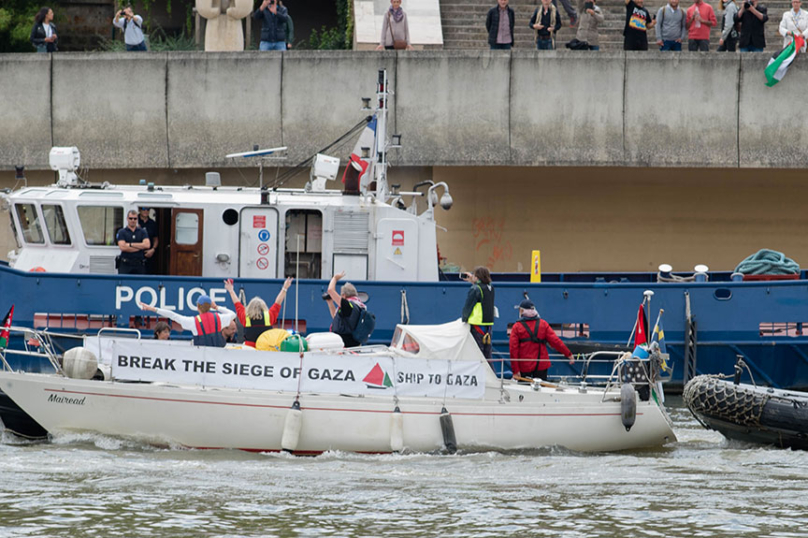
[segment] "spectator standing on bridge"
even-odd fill
[[[719,45],[717,50],[720,52],[726,51],[735,52],[739,35],[736,28],[736,16],[739,10],[734,0],[721,0],[723,11],[721,26],[721,36],[719,40]]]
[[[150,211],[148,207],[139,207],[138,226],[146,230],[150,243],[150,248],[144,251],[146,274],[156,274],[156,265],[155,252],[159,242],[158,233],[158,228],[156,222],[150,218]]]
[[[575,362],[573,355],[564,343],[555,333],[548,322],[540,318],[533,302],[527,299],[519,305],[519,319],[512,327],[509,339],[509,347],[513,377],[517,376],[544,380],[548,380],[548,371],[551,365],[547,348],[548,344],[556,351],[568,358],[570,365]]]
[[[557,7],[553,4],[551,0],[541,0],[541,4],[537,8],[534,13],[529,22],[529,27],[535,30],[536,34],[536,42],[537,50],[550,50],[554,49],[555,34],[561,28],[561,22]]]
[[[291,50],[293,48],[294,32],[294,23],[292,18],[287,11],[286,32],[286,42],[287,50]],[[280,5],[283,6],[283,2],[279,1]]]
[[[462,273],[461,278],[471,284],[461,315],[462,322],[470,324],[470,331],[475,341],[486,359],[492,359],[492,349],[491,334],[495,316],[494,290],[491,281],[490,271],[487,267],[477,266],[472,273]],[[494,369],[499,372],[499,367]]]
[[[375,50],[412,50],[408,25],[408,20],[406,14],[401,6],[401,0],[391,0],[391,5],[383,17],[380,43]]]
[[[31,42],[35,46],[37,53],[51,53],[57,51],[57,44],[58,38],[56,32],[56,26],[52,23],[54,16],[52,9],[48,7],[42,7],[35,17],[30,37]]]
[[[116,237],[116,240],[121,252],[118,258],[118,274],[146,274],[145,261],[145,251],[150,248],[150,242],[147,231],[137,225],[138,217],[138,212],[134,210],[130,210],[127,215],[127,225],[119,230]]]
[[[648,44],[647,31],[654,27],[654,22],[649,11],[643,7],[644,0],[625,0],[626,6],[626,20],[623,34],[624,36],[624,50],[629,51],[644,51],[648,50]]]
[[[765,38],[764,24],[768,21],[767,7],[756,0],[748,0],[742,4],[739,11],[735,16],[735,20],[740,23],[740,35],[739,44],[741,52],[763,52],[766,45]]]
[[[192,331],[194,346],[225,347],[225,340],[221,330],[228,326],[236,318],[236,314],[227,308],[216,305],[208,295],[201,295],[197,300],[198,316],[183,316],[172,310],[166,310],[141,303],[137,303],[142,310],[153,312],[159,316],[168,318],[178,323],[185,330]]]
[[[717,20],[713,8],[702,0],[697,0],[687,11],[686,21],[688,32],[688,51],[709,51],[710,29],[717,24]]]
[[[118,11],[115,16],[112,24],[123,31],[126,51],[147,51],[144,35],[142,28],[143,20],[141,16],[133,13],[131,6],[128,6],[123,9]]]
[[[579,41],[588,43],[589,50],[595,51],[599,51],[599,40],[598,27],[604,20],[604,16],[601,10],[597,5],[596,0],[585,2],[581,10],[581,14],[576,37]]]
[[[488,40],[491,50],[510,50],[513,45],[515,14],[512,8],[508,6],[508,0],[497,0],[498,5],[490,9],[487,14],[486,21],[486,29],[489,35]]]
[[[288,11],[286,7],[280,4],[278,0],[263,0],[258,10],[253,13],[253,18],[262,22],[261,34],[259,48],[262,51],[278,50],[283,51],[287,50],[286,45],[287,38],[286,34],[287,16]]]
[[[684,10],[679,7],[679,0],[669,0],[668,4],[659,9],[656,16],[656,44],[660,47],[660,51],[682,51],[682,43],[687,34]]]
[[[800,0],[791,0],[792,9],[784,12],[779,28],[779,33],[784,37],[783,46],[784,48],[791,44],[796,34],[801,34],[808,39],[808,12],[801,9],[801,4]],[[800,51],[801,53],[806,51],[805,44]]]

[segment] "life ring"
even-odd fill
[[[40,266],[38,266],[33,268],[32,268],[28,271],[31,272],[46,272],[46,269]]]

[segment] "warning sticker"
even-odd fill
[[[402,254],[402,252],[400,248],[396,248],[393,254],[397,256],[403,255]]]
[[[260,243],[257,248],[258,254],[262,256],[264,256],[268,254],[269,250],[269,245],[266,243]]]
[[[392,230],[392,246],[404,246],[404,230]]]
[[[266,227],[266,216],[264,215],[254,215],[253,218],[253,228],[261,229]]]
[[[264,257],[261,257],[256,260],[256,266],[259,270],[263,270],[267,269],[269,264],[268,260]]]

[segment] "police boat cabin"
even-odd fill
[[[442,189],[441,205],[448,210],[452,201],[445,183],[424,182],[409,193],[388,192],[384,173],[375,173],[376,190],[370,191],[372,169],[379,171],[383,166],[372,166],[361,176],[350,163],[345,174],[346,190],[326,189],[326,182],[336,180],[340,160],[317,154],[306,189],[221,187],[218,173],[207,173],[205,185],[172,186],[88,184],[79,179],[68,162],[79,162],[77,148],[53,148],[50,165],[61,174],[58,184],[48,187],[29,187],[4,195],[18,249],[10,253],[10,266],[23,271],[116,274],[116,257],[128,255],[118,247],[118,233],[127,226],[128,212],[137,210],[141,218],[146,217],[158,238],[150,238],[154,251],[146,273],[208,277],[275,278],[297,274],[299,278],[319,279],[345,270],[355,280],[438,281],[438,268],[434,206]],[[416,199],[426,198],[425,208],[419,213]],[[405,205],[403,197],[409,197],[410,205]]]

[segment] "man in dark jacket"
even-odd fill
[[[743,3],[741,8],[734,16],[735,22],[740,22],[740,37],[739,44],[741,52],[762,52],[766,46],[765,39],[764,24],[768,21],[767,8],[756,0],[750,0]]]
[[[253,14],[254,18],[262,21],[261,35],[259,47],[261,51],[278,50],[283,51],[287,50],[286,44],[287,40],[286,34],[287,20],[287,8],[280,4],[278,0],[263,0],[261,6]]]
[[[486,26],[489,36],[488,40],[491,50],[511,50],[513,43],[514,27],[515,15],[513,9],[508,6],[508,0],[497,0],[498,5],[490,9],[487,15],[486,22]]]

